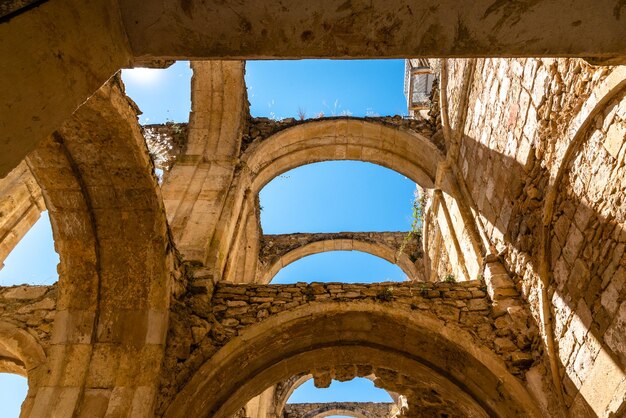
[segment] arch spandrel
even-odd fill
[[[368,365],[379,378],[383,388],[400,392],[402,388],[393,380],[391,371],[395,370],[405,374],[400,380],[406,382],[431,382],[441,394],[477,416],[539,416],[533,402],[526,391],[495,356],[469,339],[462,331],[433,318],[392,308],[380,303],[374,304],[353,302],[333,305],[311,305],[278,315],[244,330],[220,350],[197,371],[167,410],[165,417],[202,416],[225,417],[239,409],[245,401],[255,396],[267,387],[296,374],[350,365]]]

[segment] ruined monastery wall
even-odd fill
[[[475,60],[471,85],[468,91],[467,113],[456,163],[483,232],[493,250],[502,256],[515,281],[527,300],[542,331],[548,357],[552,357],[558,371],[557,395],[562,388],[564,403],[576,417],[590,410],[599,415],[615,412],[624,401],[626,336],[625,235],[626,216],[623,198],[626,192],[625,169],[626,102],[623,87],[624,67],[593,67],[580,59]],[[451,92],[460,78],[456,63],[450,66]]]

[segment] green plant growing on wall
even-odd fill
[[[403,253],[409,241],[414,238],[420,235],[421,233],[423,222],[423,217],[427,199],[425,192],[419,193],[417,186],[416,188],[412,204],[412,220],[411,227],[409,231],[405,237],[398,251],[398,256]]]
[[[447,274],[443,279],[444,282],[449,283],[456,283],[456,279],[454,275],[452,274]]]
[[[424,297],[427,295],[428,295],[428,288],[424,283],[420,283],[420,287],[419,291],[421,296]]]
[[[388,302],[392,300],[393,300],[393,287],[387,287],[379,292],[376,296],[376,299],[381,301]]]
[[[488,290],[487,284],[486,284],[484,276],[482,274],[478,274],[477,279],[478,280],[481,282],[479,289],[484,292],[487,292]]]

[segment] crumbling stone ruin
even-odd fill
[[[626,10],[622,1],[462,2],[449,0],[345,2],[240,2],[50,1],[10,1],[0,4],[0,264],[45,208],[49,211],[60,264],[57,285],[0,288],[0,371],[26,375],[30,386],[21,417],[322,417],[328,415],[410,417],[618,417],[626,415],[626,63]],[[250,117],[243,74],[246,58],[409,58],[409,65],[427,66],[433,77],[429,108],[413,112],[414,119],[343,117],[277,121]],[[405,244],[405,232],[265,236],[260,228],[258,193],[270,180],[292,168],[328,160],[360,160],[390,168],[417,182],[423,197],[423,230]],[[164,67],[179,58],[192,60],[192,109],[188,124],[138,126],[136,105],[126,96],[117,71],[136,66]],[[270,278],[282,267],[306,255],[338,249],[359,249],[397,263],[409,278],[406,283],[273,285]],[[294,388],[311,378],[319,388],[357,377],[367,377],[392,395],[393,404],[285,405]],[[160,185],[154,167],[165,170]]]

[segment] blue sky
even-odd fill
[[[364,231],[390,231],[409,230],[411,223],[411,206],[415,184],[398,173],[369,163],[353,162],[327,162],[300,167],[283,174],[268,184],[261,192],[261,221],[265,233]],[[406,114],[406,104],[403,92],[403,78],[404,64],[402,60],[361,61],[304,60],[300,61],[249,61],[246,66],[246,79],[252,115],[274,118],[296,117],[300,108],[308,117],[345,115],[368,116]],[[187,62],[178,62],[166,70],[142,69],[122,72],[127,94],[139,105],[142,112],[140,123],[186,122],[189,116],[191,71]],[[376,257],[357,252],[332,252],[307,257],[283,268],[274,279],[275,284],[302,281],[336,281],[365,282],[403,280],[405,276],[398,267]],[[45,212],[39,221],[5,261],[5,266],[0,272],[0,286],[24,283],[49,284],[57,280],[56,266],[59,258],[54,251],[49,218]],[[311,381],[302,385],[292,396],[291,402],[313,402],[317,399],[347,401],[389,401],[388,395],[363,378],[343,383],[334,382],[330,389],[315,389]],[[0,374],[0,403],[3,407],[2,417],[10,418],[19,416],[19,406],[26,393],[26,380],[20,377]]]
[[[337,402],[393,402],[392,398],[385,390],[375,387],[373,382],[365,378],[356,378],[347,382],[341,382],[333,380],[329,388],[323,389],[317,389],[314,385],[313,379],[309,379],[296,389],[291,396],[288,403],[314,403]]]
[[[58,255],[55,251],[52,236],[52,232],[47,211],[45,211],[25,236],[9,255],[4,262],[4,266],[0,271],[0,286],[7,286],[26,283],[31,284],[52,284],[58,280],[58,276],[56,268],[59,261]]]

